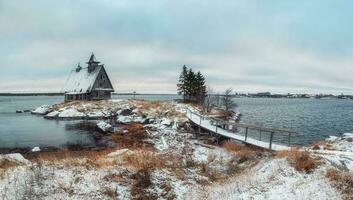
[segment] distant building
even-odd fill
[[[65,101],[84,100],[98,100],[109,99],[111,98],[111,94],[114,90],[110,80],[106,71],[103,64],[100,64],[100,62],[96,61],[94,54],[92,53],[91,57],[87,63],[87,67],[81,67],[79,63],[75,70],[72,71],[62,91],[65,95]]]

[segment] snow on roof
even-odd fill
[[[83,93],[90,92],[100,71],[102,68],[101,64],[95,68],[95,70],[89,73],[87,67],[82,69],[77,72],[76,70],[72,70],[72,71],[63,89],[62,88],[62,92],[67,93]]]

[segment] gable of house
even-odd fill
[[[92,91],[99,90],[111,91],[112,92],[114,91],[113,86],[104,67],[102,65],[101,69],[98,74],[93,85],[92,90]]]

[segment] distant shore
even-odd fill
[[[0,96],[62,96],[65,94],[63,93],[0,93]],[[144,94],[140,93],[113,93],[113,95],[137,95],[135,96],[142,95],[178,95],[176,94],[156,94],[148,93]]]

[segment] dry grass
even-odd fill
[[[185,114],[182,113],[176,110],[176,105],[169,101],[157,101],[137,100],[130,100],[131,104],[138,109],[141,115],[148,113],[154,117],[185,117]]]
[[[250,159],[254,158],[259,151],[259,149],[250,147],[251,146],[240,145],[242,144],[235,144],[237,143],[230,141],[232,140],[226,140],[226,141],[222,143],[222,147],[226,149],[227,151],[234,152],[238,155],[239,159],[238,162],[244,162]]]
[[[126,154],[122,155],[123,165],[126,167],[132,168],[136,171],[156,169],[171,168],[176,168],[180,167],[180,159],[177,155],[167,154],[158,154],[154,152],[150,151],[138,150],[139,151],[134,151],[134,153]]]
[[[146,142],[145,139],[147,139],[148,135],[146,129],[142,124],[138,123],[129,123],[131,124],[121,125],[122,130],[127,130],[127,133],[115,133],[111,135],[112,140],[116,143],[119,148],[121,148],[140,149],[141,148],[151,150],[151,151],[155,149],[153,144]]]
[[[88,104],[88,103],[97,107],[98,108],[102,108],[105,102],[106,104],[106,101],[104,100],[89,101],[85,100],[79,100],[81,101],[77,101],[65,102],[53,105],[53,109],[56,110],[58,110],[62,108],[69,107],[78,107],[84,104]]]
[[[98,167],[108,167],[112,166],[116,164],[116,159],[112,158],[108,158],[105,156],[111,152],[116,150],[116,148],[108,148],[103,150],[97,151],[89,150],[77,151],[63,150],[52,152],[41,152],[31,155],[25,157],[30,160],[38,163],[42,163],[44,162],[50,164],[63,164],[69,166],[75,166]]]
[[[276,152],[276,156],[280,157],[284,157],[288,159],[290,163],[297,171],[304,172],[308,173],[313,171],[316,168],[322,163],[321,159],[317,157],[315,158],[311,156],[309,152],[305,151],[303,151],[292,149],[294,150],[282,151]]]
[[[340,171],[336,169],[333,168],[326,171],[326,177],[330,179],[333,183],[336,188],[341,191],[345,198],[346,199],[353,199],[353,175],[352,173]]]
[[[10,160],[11,159],[4,158],[0,160],[0,177],[2,177],[8,169],[21,165],[18,162]]]

